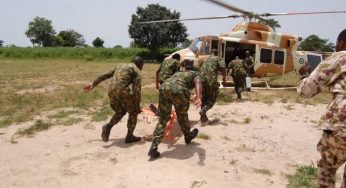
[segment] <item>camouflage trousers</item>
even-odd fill
[[[203,84],[202,95],[202,103],[201,108],[203,108],[205,106],[207,106],[209,110],[210,109],[213,107],[216,101],[216,99],[219,93],[219,88],[220,84],[217,82],[212,82],[214,83]]]
[[[129,115],[127,123],[128,130],[128,134],[133,134],[134,131],[137,123],[137,109],[136,109],[132,95],[130,93],[122,92],[124,93],[119,93],[112,91],[108,93],[110,101],[110,105],[111,107],[114,111],[115,112],[110,121],[108,125],[112,127],[120,121],[126,113],[129,113]]]
[[[335,180],[336,172],[340,166],[344,164],[346,160],[346,137],[341,137],[334,133],[331,134],[323,133],[322,137],[317,145],[317,149],[321,155],[321,159],[318,162],[318,188],[335,188]],[[341,188],[346,188],[346,169],[345,167],[343,177],[343,182]]]
[[[163,138],[166,127],[167,124],[170,119],[171,115],[172,106],[174,106],[179,124],[182,132],[183,132],[184,136],[187,136],[190,132],[189,120],[188,116],[189,102],[189,94],[179,94],[173,93],[172,94],[170,90],[160,90],[159,97],[159,103],[160,107],[159,116],[159,123],[157,124],[155,129],[153,135],[154,136],[152,144],[151,149],[157,149],[159,144],[161,143],[161,139]]]
[[[246,75],[242,75],[244,76],[232,76],[234,84],[234,89],[238,96],[239,95],[240,95],[243,88],[245,88],[245,79]]]

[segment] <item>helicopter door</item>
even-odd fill
[[[225,60],[225,51],[226,41],[222,41],[221,46],[221,50],[220,57]]]

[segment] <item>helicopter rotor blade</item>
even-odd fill
[[[243,16],[241,15],[230,15],[228,16],[220,16],[206,17],[194,18],[178,19],[171,19],[161,20],[151,21],[137,22],[140,24],[144,24],[157,23],[172,22],[183,21],[187,21],[204,20],[220,19],[233,18],[238,18]]]
[[[285,16],[300,15],[304,15],[321,14],[329,14],[342,13],[346,13],[346,11],[321,11],[317,12],[299,12],[283,13],[268,13],[260,14],[258,15],[264,17],[275,16]]]
[[[216,0],[204,0],[210,2],[225,8],[235,12],[247,15],[252,15],[252,13],[241,9],[232,5],[228,3],[222,2],[224,1]]]

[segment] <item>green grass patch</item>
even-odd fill
[[[249,117],[247,117],[243,119],[243,123],[246,124],[248,124],[252,122],[252,119]]]
[[[289,175],[287,176],[289,184],[288,183],[288,188],[315,188],[317,183],[317,168],[310,164],[311,165],[307,165],[299,167],[298,167],[296,171],[293,175]]]
[[[199,133],[197,136],[198,139],[209,140],[212,138],[208,135],[204,133]]]
[[[272,176],[274,173],[267,169],[254,169],[254,172],[259,174],[263,174],[268,176]]]
[[[0,128],[4,128],[12,124],[12,120],[11,117],[7,116],[8,117],[4,117],[4,118],[0,120]]]
[[[28,128],[20,129],[15,133],[17,135],[31,137],[33,137],[36,132],[38,132],[42,131],[47,130],[54,125],[49,122],[45,122],[41,120],[37,120],[33,125]]]
[[[218,95],[216,100],[217,104],[227,104],[235,101],[234,96],[229,90],[221,90],[219,94]]]
[[[98,110],[92,114],[92,121],[97,121],[95,122],[103,121],[110,117],[114,112],[113,111],[109,105],[107,105],[103,106],[100,110]]]
[[[60,123],[65,126],[68,126],[76,124],[83,121],[83,119],[79,118],[65,118],[65,119],[58,121]]]
[[[47,118],[51,118],[58,119],[64,118],[72,114],[75,114],[79,112],[80,111],[75,110],[72,110],[68,111],[61,111],[55,114],[47,116],[49,117]]]

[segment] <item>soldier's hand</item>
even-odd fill
[[[84,86],[84,91],[87,92],[91,91],[93,89],[93,85],[91,84],[87,84],[89,85]]]
[[[306,63],[307,64],[305,64],[300,68],[298,72],[299,72],[300,75],[307,75],[311,74],[311,73],[313,69],[310,65]]]
[[[194,102],[195,105],[198,109],[200,107],[202,103],[200,99],[196,99]]]
[[[158,84],[156,84],[156,89],[159,89],[160,87],[160,85]]]
[[[198,95],[191,95],[190,97],[190,101],[195,101],[197,96]]]

